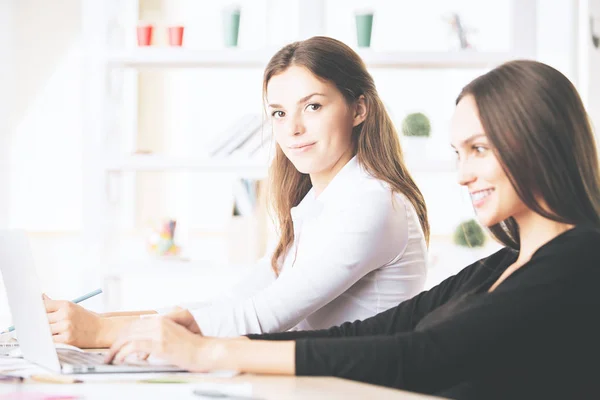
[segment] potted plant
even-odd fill
[[[402,122],[402,133],[404,137],[402,141],[405,148],[405,152],[408,157],[421,157],[425,155],[428,149],[426,149],[428,140],[431,134],[431,124],[429,118],[423,112],[415,112],[407,115]]]
[[[404,119],[402,125],[402,131],[403,135],[409,137],[413,137],[426,138],[430,136],[431,130],[431,126],[429,118],[425,114],[421,112],[415,112],[407,115]]]
[[[480,225],[473,219],[470,219],[459,224],[455,230],[453,237],[454,243],[459,246],[474,248],[483,247],[485,243],[486,236],[484,231]]]
[[[447,248],[443,256],[447,263],[451,263],[458,268],[457,271],[481,259],[490,253],[490,249],[486,244],[487,235],[485,231],[475,219],[469,219],[460,223],[455,229],[451,237],[452,241],[452,246]]]

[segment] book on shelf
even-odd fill
[[[234,181],[233,193],[234,197],[234,209],[233,214],[239,216],[249,216],[254,213],[257,202],[257,192],[256,187],[257,183],[255,180],[245,179],[238,179]]]
[[[243,143],[231,152],[230,155],[235,156],[241,156],[254,157],[260,154],[261,150],[268,150],[272,144],[272,136],[271,129],[269,124],[263,124],[262,127],[251,136]]]
[[[252,143],[255,136],[262,136],[265,119],[259,114],[246,114],[239,118],[223,132],[216,136],[212,143],[209,144],[207,151],[211,157],[228,156],[235,152],[238,153],[244,153],[248,156],[249,154],[244,150],[247,143]]]

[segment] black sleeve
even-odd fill
[[[456,275],[450,277],[431,289],[423,292],[395,307],[362,321],[347,322],[342,325],[323,330],[305,331],[294,331],[271,334],[247,335],[251,340],[293,340],[303,338],[330,338],[363,336],[386,335],[413,330],[420,320],[427,314],[446,302],[449,298],[462,289],[465,284],[482,268],[491,268],[505,258],[509,249],[505,248],[487,258],[476,262],[465,268]]]
[[[595,315],[600,305],[594,286],[600,277],[597,266],[600,262],[599,258],[583,272],[564,274],[558,270],[567,271],[574,264],[566,260],[554,271],[543,265],[535,271],[516,271],[524,276],[511,276],[493,292],[476,294],[458,310],[452,307],[448,312],[452,315],[442,315],[430,322],[430,317],[414,331],[390,334],[392,329],[384,329],[387,335],[360,337],[301,339],[296,341],[296,375],[335,376],[381,385],[428,393],[433,393],[475,376],[490,375],[496,370],[506,371],[522,368],[526,377],[546,371],[550,374],[557,370],[573,367],[583,354],[590,352],[590,343],[597,343],[597,332]],[[421,312],[411,301],[411,313]],[[517,288],[510,286],[519,281]],[[385,327],[383,320],[377,325]]]

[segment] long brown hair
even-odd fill
[[[333,83],[342,94],[348,104],[353,104],[362,94],[365,98],[367,110],[366,120],[354,128],[352,134],[358,161],[372,176],[388,183],[393,190],[406,196],[416,210],[427,242],[429,238],[429,226],[424,198],[408,172],[404,162],[397,132],[378,94],[373,80],[361,58],[350,48],[340,41],[326,37],[312,37],[312,38],[286,45],[273,56],[265,69],[263,83],[263,96],[266,100],[268,83],[273,76],[283,72],[292,66],[301,66],[306,68],[319,78]],[[270,182],[271,206],[278,220],[280,237],[271,260],[272,268],[277,273],[280,258],[285,255],[294,238],[290,209],[298,205],[312,187],[310,176],[299,172],[284,154],[277,144],[273,162],[270,168]]]
[[[483,128],[494,149],[495,153],[517,194],[529,209],[548,219],[569,224],[591,223],[600,227],[600,179],[596,146],[591,126],[581,99],[572,83],[559,71],[543,63],[526,60],[516,60],[504,64],[477,78],[466,86],[456,100],[457,104],[464,96],[471,95],[475,100]],[[489,228],[495,238],[506,245],[516,249],[521,246],[517,222],[512,217]],[[547,206],[547,210],[542,207],[537,199],[542,199]]]

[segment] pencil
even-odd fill
[[[79,303],[99,294],[103,293],[102,289],[97,289],[87,294],[81,296],[71,301],[74,303]],[[0,332],[0,334],[2,334],[14,331],[15,328],[16,327],[12,326],[3,332]]]
[[[69,376],[57,375],[44,374],[42,375],[31,375],[30,378],[31,380],[42,383],[50,383],[65,384],[82,383],[83,381],[74,378]]]

